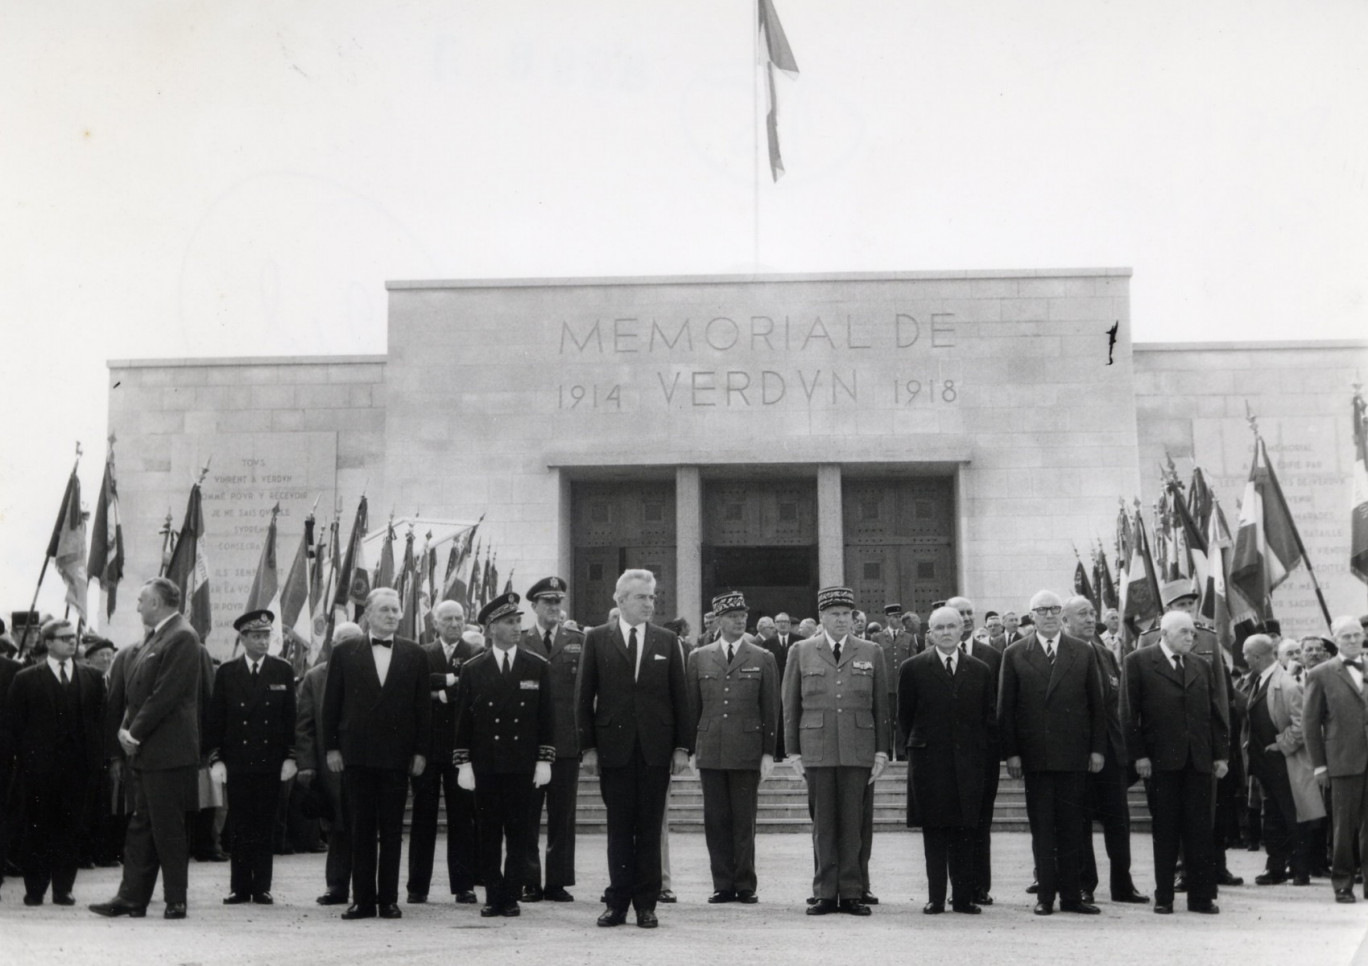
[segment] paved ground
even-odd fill
[[[0,964],[183,964],[187,966],[269,963],[276,966],[489,963],[547,966],[744,963],[748,966],[816,962],[837,966],[887,963],[961,966],[1160,963],[1321,966],[1368,962],[1368,901],[1345,907],[1333,903],[1328,881],[1316,880],[1310,888],[1246,886],[1221,890],[1222,915],[1157,917],[1148,908],[1102,903],[1101,917],[1056,914],[1047,920],[1031,915],[1029,837],[1010,833],[995,836],[996,904],[977,917],[920,914],[926,893],[919,834],[882,833],[876,838],[871,878],[882,901],[869,919],[838,916],[810,919],[802,914],[810,883],[810,841],[806,835],[771,834],[759,837],[760,905],[713,907],[703,902],[711,891],[703,836],[677,833],[671,839],[678,905],[661,907],[661,928],[650,932],[631,925],[604,931],[593,924],[602,907],[595,901],[606,880],[603,835],[581,836],[576,903],[526,905],[520,920],[482,920],[475,907],[442,902],[404,908],[404,920],[345,923],[312,900],[322,889],[322,856],[302,855],[276,859],[276,907],[223,907],[228,866],[192,864],[189,920],[165,923],[158,902],[145,920],[104,920],[86,911],[85,904],[112,896],[119,870],[83,871],[76,885],[77,908],[24,908],[21,884],[7,881],[0,904]],[[1148,838],[1136,835],[1136,882],[1148,893],[1153,885]],[[1252,883],[1262,857],[1241,851],[1230,853],[1231,868]]]

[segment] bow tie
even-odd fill
[[[388,648],[392,647],[393,639],[378,639],[372,638],[371,642],[372,646],[382,646]]]
[[[1352,667],[1363,673],[1363,667],[1361,659],[1343,659],[1343,664],[1348,667]]]

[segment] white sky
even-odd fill
[[[386,350],[385,279],[1130,266],[1135,341],[1358,338],[1365,335],[1368,194],[1368,5],[1361,2],[842,0],[775,0],[802,74],[780,82],[780,135],[788,176],[771,184],[756,121],[754,0],[499,0],[244,3],[45,0],[7,5],[0,40],[0,381],[7,393],[0,430],[0,609],[27,607],[77,438],[86,446],[82,480],[92,509],[106,447],[106,359],[181,356],[379,353]],[[49,576],[40,605],[60,608],[60,580]]]

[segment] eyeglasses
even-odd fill
[[[75,634],[58,634],[49,639],[51,640],[74,641],[77,639]]]
[[[1032,608],[1034,613],[1045,616],[1059,616],[1062,612],[1062,606],[1056,605],[1057,606],[1038,607]]]

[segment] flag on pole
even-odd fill
[[[256,574],[249,592],[245,611],[269,609],[276,617],[280,617],[279,580],[277,558],[277,520],[281,506],[277,503],[271,508],[271,516]],[[283,648],[283,621],[278,619],[272,623],[268,653],[279,657]]]
[[[763,60],[768,104],[766,120],[769,160],[773,179],[775,183],[785,171],[779,147],[777,127],[777,100],[775,86],[775,71],[779,70],[796,79],[799,70],[774,6],[773,0],[757,0],[758,16],[758,29],[763,42]]]
[[[106,596],[106,619],[112,617],[116,607],[117,585],[122,578],[125,557],[114,466],[114,457],[111,438],[111,446],[105,465],[103,478],[95,512],[87,572],[88,579],[98,580]]]
[[[363,541],[368,525],[368,508],[367,499],[363,494],[359,502],[336,586],[336,604],[345,608],[348,602],[363,607],[370,588],[369,574],[364,559]]]
[[[414,550],[414,533],[411,526],[406,535],[403,562],[396,589],[399,593],[402,616],[397,633],[401,637],[416,641],[418,637],[418,591],[419,577]]]
[[[1108,608],[1114,608],[1118,606],[1118,598],[1116,589],[1104,551],[1099,541],[1097,561],[1097,592],[1099,596],[1099,613]]]
[[[1141,512],[1137,506],[1129,532],[1130,559],[1126,568],[1126,578],[1120,589],[1120,606],[1122,618],[1133,635],[1137,637],[1162,615],[1162,604],[1153,557],[1151,553]]]
[[[1234,659],[1234,630],[1226,577],[1229,556],[1233,541],[1223,512],[1213,499],[1208,509],[1207,533],[1204,539],[1206,550],[1205,580],[1200,588],[1199,614],[1213,624],[1220,644]],[[1238,665],[1244,663],[1240,659],[1234,663]]]
[[[1074,585],[1074,594],[1084,597],[1095,602],[1093,588],[1081,559],[1077,560],[1073,579]]]
[[[1353,431],[1355,453],[1352,481],[1351,529],[1350,536],[1350,571],[1360,579],[1368,583],[1368,409],[1360,391],[1356,388],[1352,405]]]
[[[309,604],[311,581],[309,563],[312,548],[314,516],[311,512],[306,519],[300,543],[279,594],[280,611],[279,622],[284,642],[283,652],[295,667],[297,675],[307,668],[309,659],[312,655],[312,610]]]
[[[391,516],[380,553],[380,558],[377,564],[372,586],[376,588],[397,588],[394,561],[394,543],[395,537],[393,525],[393,517]]]
[[[466,608],[467,614],[478,611],[483,605],[481,594],[481,585],[482,573],[480,559],[480,546],[477,542],[473,555],[471,575],[468,584],[468,598],[466,602]]]
[[[467,530],[457,539],[453,541],[447,564],[442,596],[442,600],[454,600],[466,605],[469,600],[469,583],[463,578],[466,562],[470,559],[472,547],[478,529],[484,518],[483,513],[477,523]]]
[[[204,642],[212,626],[209,571],[204,543],[204,525],[200,482],[195,482],[190,492],[185,517],[166,574],[182,591],[182,612]]]
[[[492,552],[487,555],[481,587],[481,607],[487,604],[498,595],[498,573],[495,561],[497,554]]]
[[[321,645],[327,637],[330,613],[335,624],[337,618],[336,583],[341,572],[342,565],[340,545],[340,523],[336,515],[330,525],[326,546],[320,544],[315,551],[315,562],[310,595],[312,610],[312,639],[318,646],[311,655],[310,666],[323,659]],[[327,560],[322,559],[326,550]],[[345,621],[345,612],[342,617]]]
[[[80,481],[73,466],[63,497],[47,550],[47,556],[53,558],[59,573],[67,588],[66,603],[79,614],[82,621],[86,621],[86,599],[88,583],[86,568],[86,515],[81,511]]]
[[[1260,622],[1273,617],[1271,593],[1303,559],[1300,538],[1261,437],[1257,437],[1249,477],[1244,490],[1229,577],[1231,585],[1238,589],[1254,608]]]

